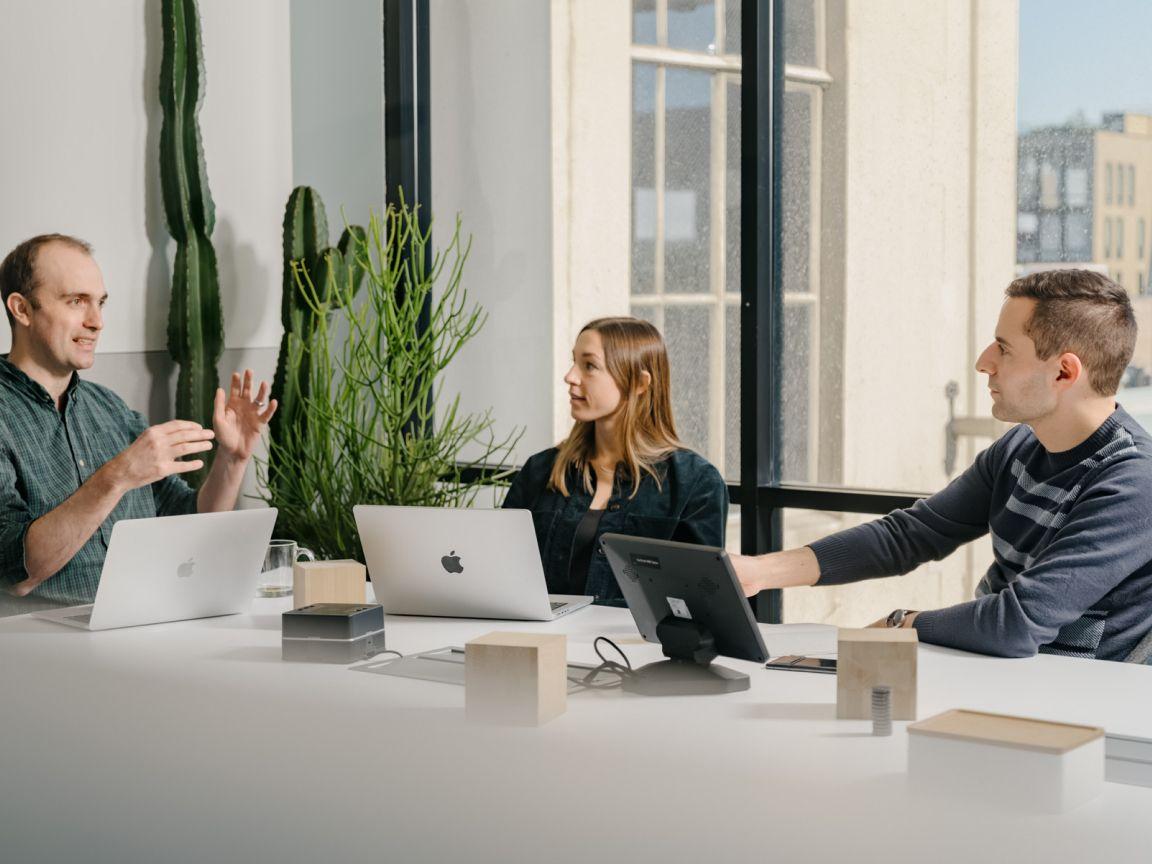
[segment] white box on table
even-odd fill
[[[959,709],[954,709],[909,725],[909,776],[913,783],[943,791],[962,794],[1015,809],[1059,813],[1071,809],[1098,795],[1104,781],[1104,732],[1101,728]]]

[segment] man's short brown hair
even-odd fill
[[[52,243],[61,243],[90,255],[92,251],[91,245],[85,241],[69,235],[50,233],[36,236],[22,242],[9,253],[0,264],[0,304],[2,302],[10,324],[14,329],[15,319],[7,307],[8,298],[13,294],[18,293],[31,300],[30,295],[38,285],[35,267],[36,257],[42,247]]]
[[[1043,361],[1066,351],[1077,355],[1085,366],[1091,388],[1101,396],[1115,395],[1133,354],[1137,335],[1137,324],[1129,297],[1123,288],[1105,275],[1084,269],[1060,269],[1040,272],[1016,279],[1005,290],[1006,297],[1034,299],[1036,305],[1024,332],[1034,341],[1037,356]]]

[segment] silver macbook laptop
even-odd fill
[[[215,513],[123,520],[115,523],[93,604],[32,613],[36,617],[90,630],[101,630],[246,612],[254,597],[265,553],[275,525],[277,510],[268,508]]]
[[[591,604],[593,597],[548,594],[530,511],[524,510],[499,510],[358,505],[353,508],[368,570],[378,602],[391,614],[548,621]]]

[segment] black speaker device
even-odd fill
[[[373,657],[385,649],[384,618],[383,608],[378,604],[357,604],[319,603],[282,613],[282,659],[286,661],[339,663],[345,665]]]

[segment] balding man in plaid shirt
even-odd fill
[[[72,237],[51,233],[22,242],[0,263],[0,292],[13,333],[11,353],[0,358],[0,583],[12,593],[73,603],[93,601],[113,525],[120,519],[233,509],[254,446],[276,407],[265,381],[254,391],[252,370],[232,375],[230,392],[216,391],[212,430],[183,419],[151,426],[109,389],[81,379],[78,372],[91,367],[103,323],[102,309],[108,296],[89,244]],[[218,453],[199,493],[179,475],[203,467],[202,459],[182,459],[211,450],[215,443]]]

